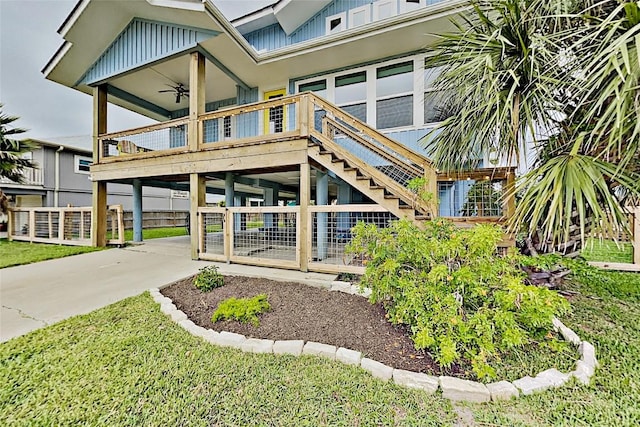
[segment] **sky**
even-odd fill
[[[0,0],[0,103],[4,104],[2,110],[3,114],[21,117],[14,125],[28,129],[25,137],[45,140],[50,137],[60,137],[84,135],[92,135],[92,101],[91,96],[45,79],[41,71],[62,43],[64,39],[56,32],[75,4],[77,0]],[[147,118],[114,105],[110,105],[108,113],[109,132],[147,125],[153,122]],[[273,0],[214,0],[214,2],[230,20],[274,2]],[[131,0],[113,0],[115,5],[119,1]]]

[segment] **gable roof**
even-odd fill
[[[277,23],[278,22],[288,36],[317,13],[334,0],[279,0],[271,5],[245,15],[233,20],[232,23],[242,35],[258,29]]]

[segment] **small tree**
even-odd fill
[[[6,115],[2,110],[4,105],[0,103],[0,178],[7,178],[17,183],[21,183],[25,180],[22,173],[25,168],[35,168],[36,166],[32,160],[24,157],[24,155],[33,149],[33,145],[21,140],[13,139],[15,135],[23,134],[26,130],[22,128],[15,127],[11,124],[17,120],[19,117]],[[8,200],[0,189],[0,213],[6,213],[8,209]]]

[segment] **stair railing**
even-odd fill
[[[377,184],[386,186],[389,190],[422,213],[434,217],[437,211],[434,200],[437,200],[437,172],[428,158],[410,149],[385,135],[353,116],[312,93],[307,93],[310,104],[308,108],[311,123],[310,135],[328,145],[338,145],[342,154],[354,166],[369,173]],[[408,183],[414,178],[424,178],[427,187],[423,190],[434,195],[430,201],[426,200],[407,188]]]

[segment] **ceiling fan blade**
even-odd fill
[[[176,90],[162,90],[158,91],[158,93],[163,93],[176,92]]]

